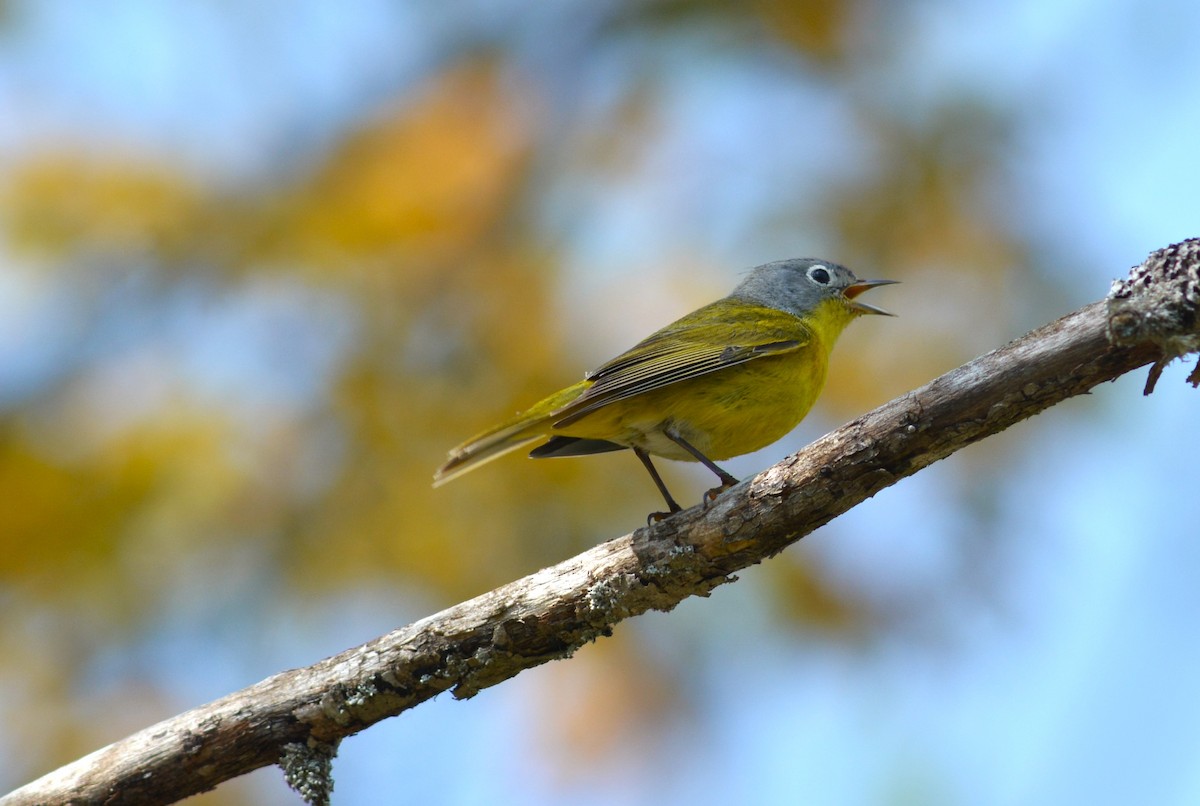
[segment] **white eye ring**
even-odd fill
[[[820,285],[828,285],[831,280],[831,275],[828,269],[825,265],[818,264],[810,267],[806,273],[807,278]]]

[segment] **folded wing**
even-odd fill
[[[733,304],[728,298],[705,307],[650,336],[630,350],[603,365],[586,377],[592,383],[585,391],[551,416],[554,428],[563,428],[612,403],[761,358],[796,351],[811,341],[811,332],[796,316],[774,309],[748,305],[743,301]]]

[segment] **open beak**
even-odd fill
[[[843,292],[844,296],[851,301],[849,305],[850,309],[859,313],[893,316],[895,315],[881,308],[856,300],[860,294],[874,287],[898,283],[900,281],[888,280],[860,280],[847,287]]]

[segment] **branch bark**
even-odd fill
[[[315,664],[280,674],[118,741],[0,798],[0,806],[55,803],[122,804],[172,801],[213,788],[221,782],[266,765],[280,763],[290,784],[311,803],[328,803],[331,761],[341,739],[449,690],[461,700],[541,663],[570,656],[578,647],[609,633],[618,622],[651,609],[669,610],[686,597],[706,594],[741,569],[771,556],[875,493],[960,449],[1064,400],[1153,361],[1152,382],[1165,361],[1200,348],[1200,242],[1197,238],[1154,253],[1104,300],[1087,306],[975,360],[851,422],[726,493],[706,508],[696,507]],[[1200,383],[1200,369],[1188,379]]]

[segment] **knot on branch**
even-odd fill
[[[1152,392],[1165,366],[1174,359],[1200,350],[1200,239],[1195,237],[1151,253],[1144,262],[1132,269],[1128,277],[1114,282],[1107,298],[1108,336],[1111,343],[1118,346],[1131,346],[1148,342],[1160,348],[1161,358],[1151,367],[1144,392],[1147,396]],[[1200,385],[1200,362],[1186,380],[1194,386]]]

